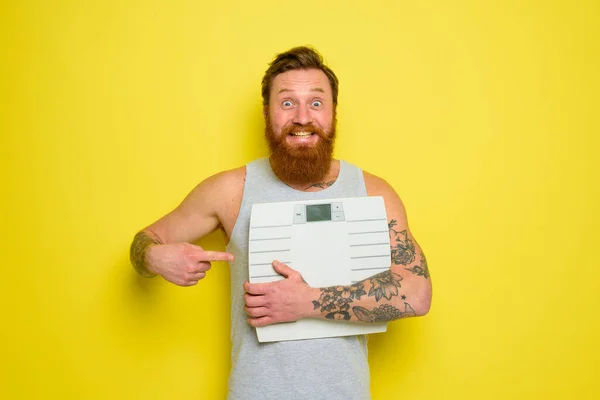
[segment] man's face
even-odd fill
[[[276,174],[285,181],[296,183],[314,182],[324,177],[330,167],[335,136],[335,112],[331,88],[328,78],[321,70],[311,69],[307,70],[293,70],[277,75],[272,82],[269,105],[265,107],[266,136],[271,152],[271,163]]]

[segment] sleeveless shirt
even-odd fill
[[[272,170],[268,158],[261,158],[246,165],[246,178],[240,210],[226,251],[235,255],[235,261],[230,263],[231,287],[231,332],[232,350],[229,383],[228,400],[329,400],[333,399],[356,400],[370,399],[370,379],[367,353],[366,336],[355,336],[289,341],[258,343],[255,329],[247,323],[247,316],[244,311],[243,283],[249,279],[248,264],[248,246],[251,206],[256,203],[280,202],[334,198],[363,197],[367,195],[362,169],[341,160],[338,178],[329,188],[316,192],[304,192],[293,189],[278,179]]]

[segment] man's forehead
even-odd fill
[[[294,70],[285,72],[278,75],[274,78],[272,85],[272,89],[276,94],[294,92],[306,92],[331,93],[331,89],[329,81],[326,75],[321,70],[315,69],[311,69],[307,70]]]

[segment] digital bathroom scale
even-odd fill
[[[285,279],[273,270],[272,261],[278,260],[298,271],[311,287],[324,287],[342,285],[349,285],[389,269],[391,264],[391,254],[388,223],[383,196],[364,197],[254,204],[251,213],[249,239],[249,282],[262,283]],[[294,322],[277,324],[256,328],[258,340],[264,342],[356,335],[385,332],[387,323],[369,324],[334,320],[304,319]]]

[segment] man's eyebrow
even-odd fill
[[[313,88],[309,90],[312,92],[318,92],[325,93],[325,90],[321,88],[317,87],[318,88]],[[284,92],[293,92],[293,90],[285,88],[283,88],[278,91],[278,94]]]

